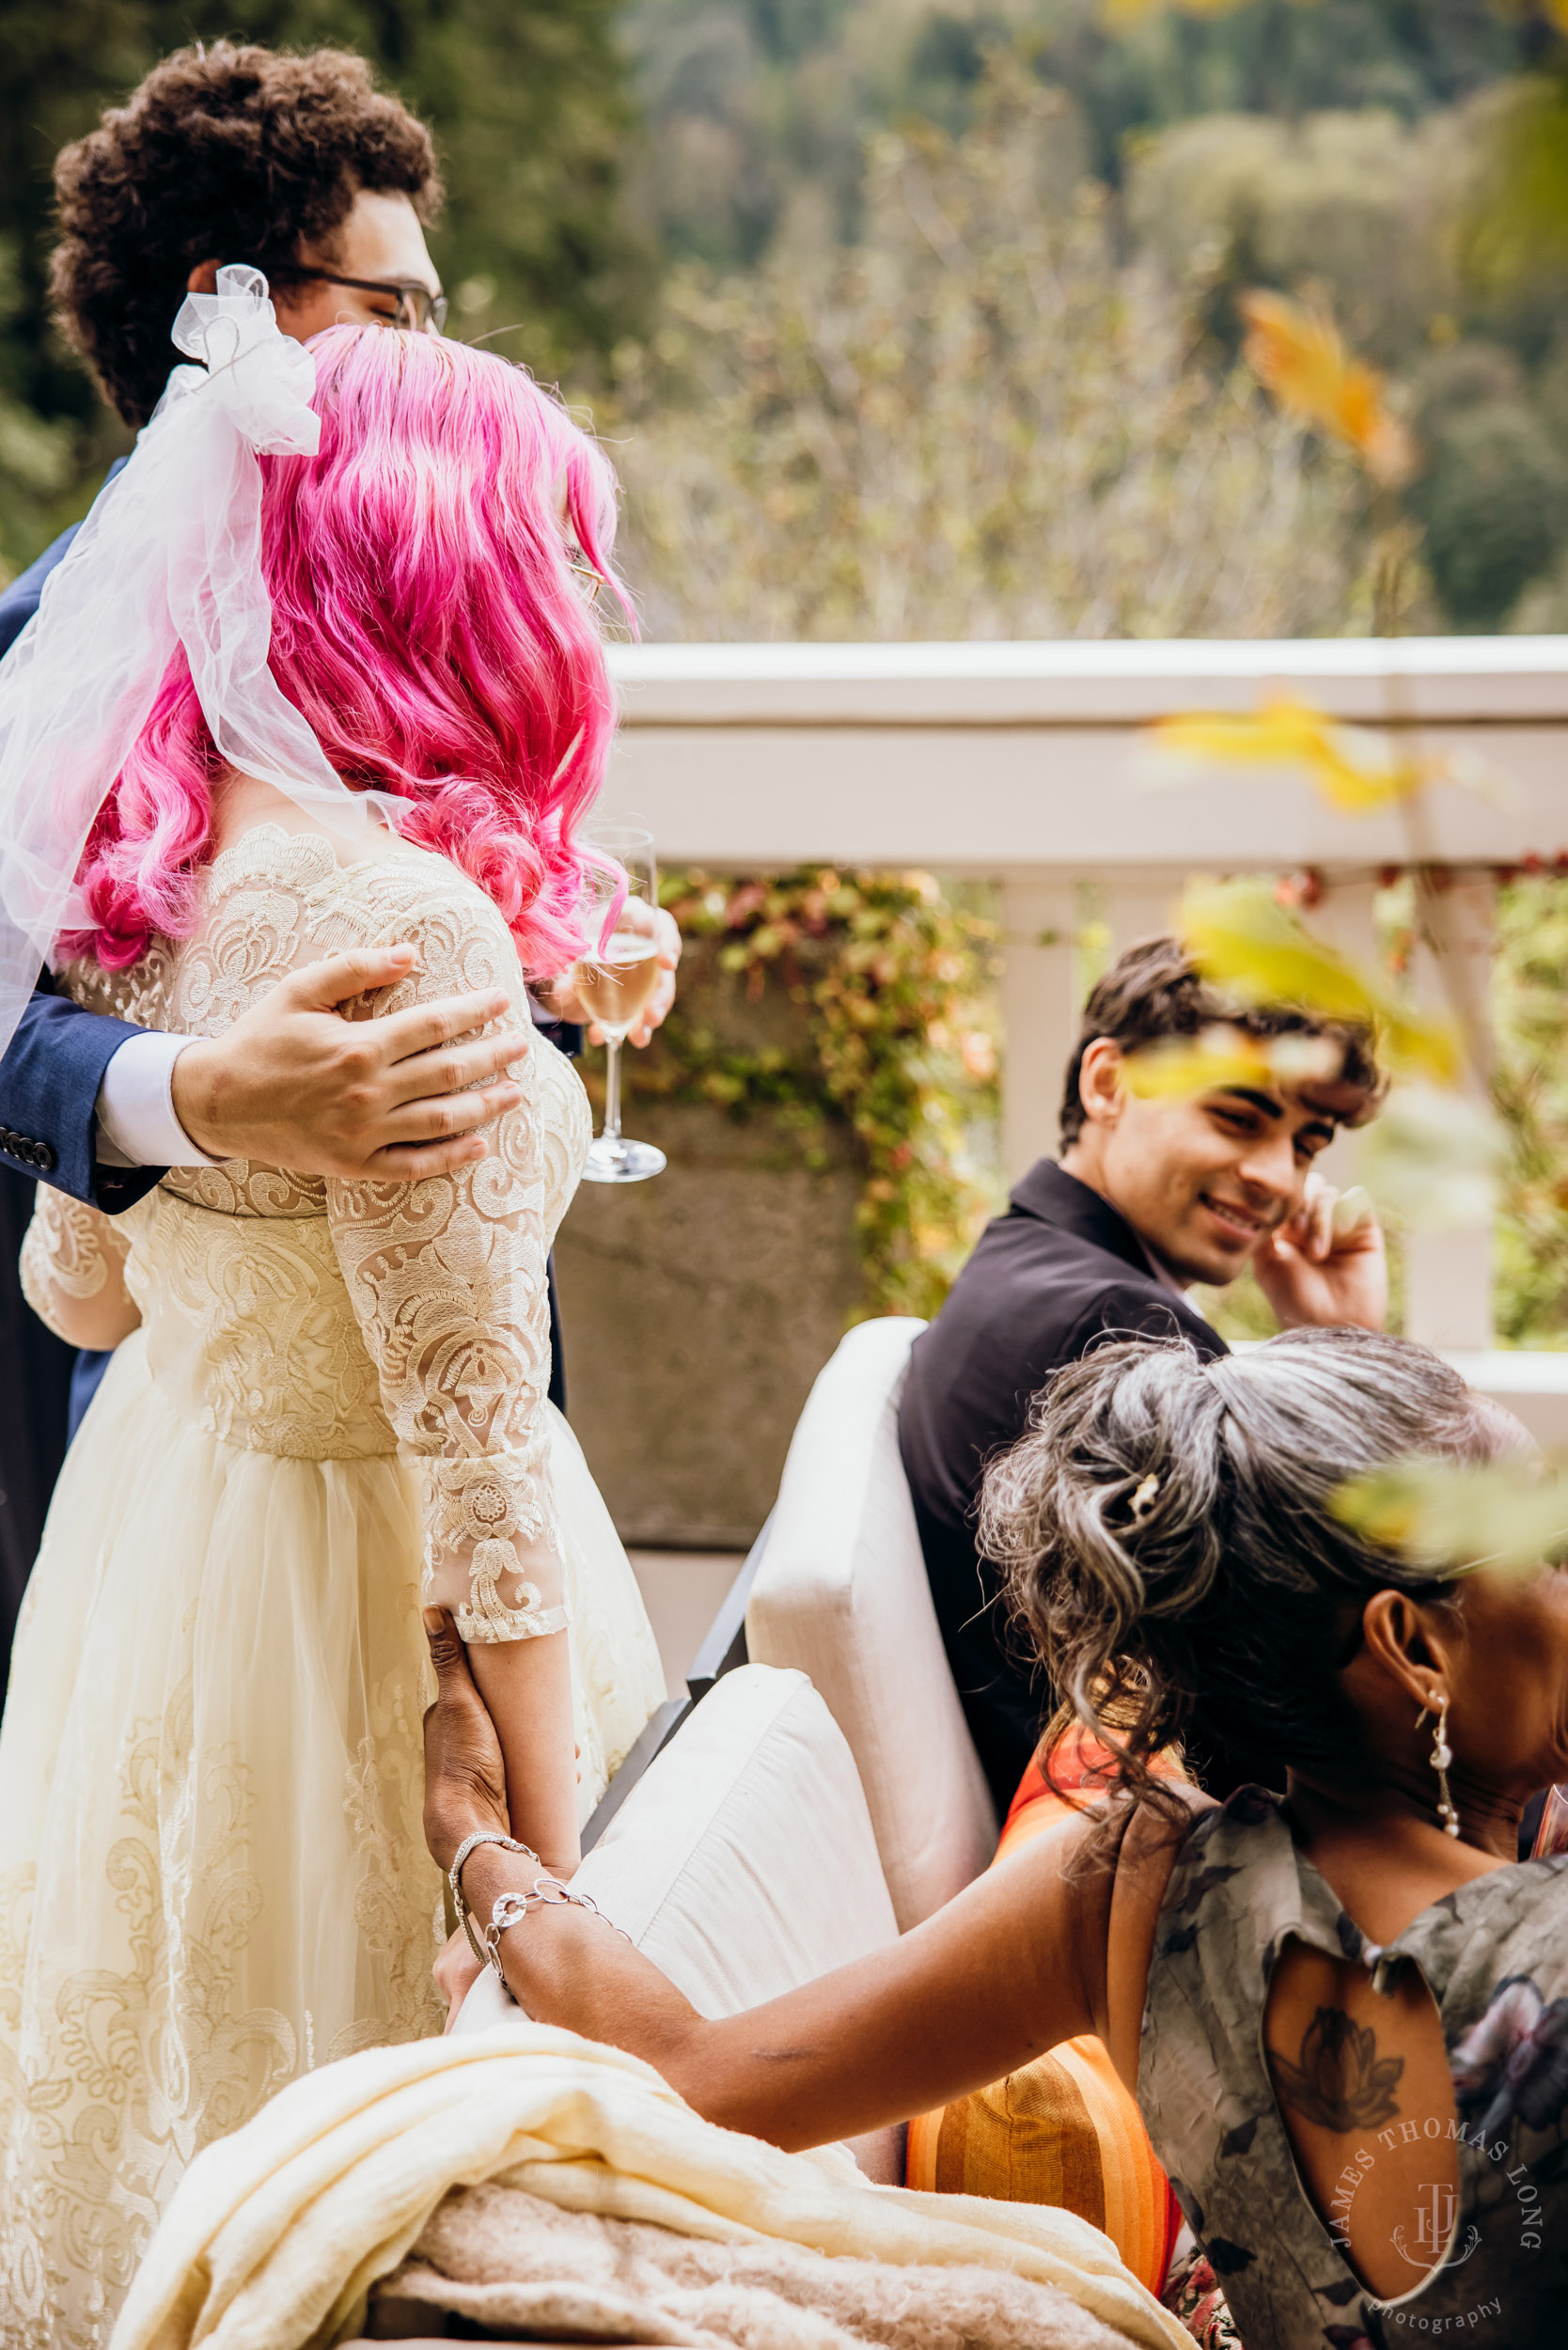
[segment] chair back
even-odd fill
[[[866,1322],[848,1331],[813,1386],[792,1442],[770,1529],[746,1609],[747,1652],[760,1663],[803,1670],[820,1692],[854,1754],[899,1927],[904,1932],[933,1912],[985,1869],[995,1850],[998,1828],[985,1777],[966,1726],[942,1643],[897,1442],[898,1400],[919,1319],[888,1317]]]
[[[638,1781],[572,1879],[703,2014],[717,2018],[758,2004],[895,1941],[898,1930],[852,1753],[823,1700],[799,1672],[749,1664],[721,1677]],[[863,2171],[882,2184],[902,2184],[902,2128],[874,2132],[850,2145]],[[454,2030],[487,2030],[517,2011],[489,1968],[468,1993]]]

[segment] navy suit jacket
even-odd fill
[[[163,1168],[118,1169],[98,1165],[95,1104],[105,1068],[122,1042],[136,1031],[128,1024],[88,1011],[53,991],[46,979],[36,991],[0,1063],[0,1165],[48,1182],[71,1196],[113,1214],[129,1207],[160,1179]],[[39,605],[45,581],[65,556],[80,525],[71,525],[0,597],[0,658],[5,655]]]

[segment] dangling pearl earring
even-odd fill
[[[1457,1839],[1461,1832],[1459,1815],[1452,1802],[1447,1774],[1453,1758],[1447,1738],[1447,1723],[1450,1702],[1448,1695],[1444,1692],[1437,1700],[1438,1718],[1429,1762],[1437,1775],[1438,1787],[1437,1818],[1445,1834]],[[1418,1729],[1425,1721],[1432,1707],[1424,1706],[1418,1719]]]

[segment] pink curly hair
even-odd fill
[[[600,448],[525,371],[490,353],[431,337],[338,325],[312,340],[321,443],[316,458],[261,457],[263,559],[274,609],[270,665],[281,690],[312,725],[327,759],[351,787],[378,787],[412,802],[402,837],[446,854],[482,887],[505,916],[529,974],[560,972],[582,951],[581,894],[585,867],[602,864],[574,836],[602,782],[616,717],[600,634],[570,567],[562,519],[592,570],[611,579],[615,477]],[[92,920],[60,944],[112,969],[135,962],[155,936],[188,936],[200,916],[199,874],[212,854],[214,786],[222,772],[181,651],[169,667],[150,716],[98,816],[78,872]]]

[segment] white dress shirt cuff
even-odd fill
[[[96,1104],[98,1129],[96,1155],[101,1164],[126,1167],[217,1165],[190,1140],[175,1114],[171,1082],[175,1062],[191,1039],[182,1035],[150,1031],[127,1039],[112,1057],[104,1071]]]

